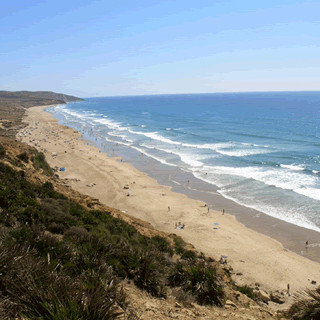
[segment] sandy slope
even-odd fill
[[[203,202],[190,199],[182,194],[171,192],[169,187],[159,185],[156,181],[126,163],[121,162],[117,159],[108,157],[93,146],[86,145],[83,141],[79,140],[80,134],[72,129],[58,125],[56,120],[48,113],[43,111],[44,107],[33,107],[26,111],[26,122],[30,125],[25,129],[25,134],[20,134],[19,138],[45,152],[48,161],[51,166],[66,167],[66,172],[59,172],[60,177],[68,180],[68,184],[77,191],[97,198],[103,203],[127,212],[131,215],[149,222],[158,229],[170,233],[176,233],[192,244],[200,251],[217,259],[222,255],[227,255],[229,264],[233,267],[235,273],[234,277],[237,282],[258,283],[268,290],[286,290],[288,282],[292,292],[310,285],[311,280],[320,281],[320,265],[285,249],[277,241],[249,229],[241,224],[232,216],[211,210],[208,214]],[[175,230],[175,223],[179,221],[185,224],[185,228],[181,230]],[[53,152],[57,153],[56,157],[51,156]],[[124,189],[125,185],[129,185],[129,189]],[[221,229],[212,229],[219,226]]]

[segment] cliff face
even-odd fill
[[[83,99],[61,93],[57,93],[49,91],[37,91],[33,92],[27,91],[18,91],[14,92],[8,91],[0,91],[0,101],[20,103],[25,107],[33,106],[37,105],[50,104],[53,100],[55,104],[56,103],[65,103],[71,101],[79,101],[83,100]]]
[[[66,103],[72,101],[79,101],[83,100],[83,99],[68,95],[47,91],[39,91],[35,92],[23,91],[12,92],[8,91],[0,91],[0,136],[5,136],[13,138],[18,130],[22,127],[22,119],[24,112],[24,108],[28,108],[33,106],[37,106],[57,104],[61,104]]]

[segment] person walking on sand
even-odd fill
[[[209,214],[210,209],[208,206],[208,211],[207,211]]]
[[[170,206],[168,206],[168,212],[170,212]]]

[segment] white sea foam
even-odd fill
[[[314,176],[301,173],[297,171],[296,172],[289,169],[284,168],[282,169],[278,168],[273,169],[271,168],[267,169],[259,167],[235,167],[213,166],[206,166],[203,168],[203,172],[207,172],[215,174],[219,174],[233,176],[233,175],[241,177],[248,179],[253,179],[261,182],[267,185],[272,186],[286,190],[289,190],[316,200],[320,200],[320,195],[319,182],[318,178]]]
[[[260,149],[252,150],[248,149],[236,150],[231,151],[227,150],[220,150],[222,149],[216,151],[224,155],[236,157],[245,157],[245,156],[261,154],[269,153],[271,151]]]
[[[315,174],[319,174],[319,171],[315,170],[313,170],[311,171]]]
[[[176,142],[167,138],[164,137],[158,134],[158,132],[146,132],[136,131],[129,129],[128,130],[129,132],[133,134],[142,135],[152,139],[155,140],[161,141],[170,144],[181,145],[181,143],[180,142]]]
[[[205,164],[199,160],[205,159],[209,156],[205,155],[201,155],[186,151],[177,149],[168,149],[159,147],[151,146],[145,143],[140,145],[142,146],[150,149],[154,149],[170,154],[174,154],[178,156],[181,160],[183,162],[189,166],[194,167],[201,167]]]
[[[134,146],[131,145],[131,149],[132,148],[146,155],[147,156],[152,158],[158,161],[163,164],[170,166],[175,166],[176,168],[176,165],[168,162],[165,160],[154,155],[149,153],[145,150],[141,148]]]
[[[134,141],[126,137],[125,135],[117,133],[118,132],[112,131],[107,133],[107,134],[111,136],[118,137],[119,137],[125,141],[131,143],[135,142]],[[116,142],[118,142],[117,140]]]
[[[251,155],[263,154],[272,152],[273,150],[265,148],[261,146],[253,144],[239,143],[229,142],[225,142],[227,143],[204,144],[198,144],[200,145],[192,144],[182,143],[183,146],[194,148],[203,149],[208,149],[216,152],[223,155],[237,157],[243,157]],[[250,149],[246,148],[250,145],[252,148]]]
[[[62,110],[62,112],[70,115],[77,118],[84,119],[88,119],[91,118],[86,115],[76,112],[74,112],[70,110],[65,108],[65,109]]]
[[[107,126],[108,128],[113,129],[121,130],[122,131],[127,130],[127,128],[126,127],[122,127],[120,124],[110,120],[103,118],[99,118],[97,119],[93,119],[94,122],[102,124]]]
[[[305,170],[305,166],[303,165],[298,165],[292,164],[290,165],[280,164],[280,167],[296,171],[301,171]]]
[[[131,147],[131,143],[122,141],[115,141],[106,137],[105,140],[112,143],[116,143],[130,147]]]
[[[227,190],[219,190],[218,191],[222,196],[235,202],[239,204],[256,210],[264,213],[275,218],[297,225],[302,227],[320,232],[320,228],[310,221],[307,217],[291,208],[275,207],[277,206],[264,204],[253,200],[249,202],[250,201],[242,201],[239,199],[229,195]]]

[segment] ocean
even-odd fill
[[[320,232],[320,92],[266,92],[258,93],[186,94],[142,96],[88,98],[84,101],[55,106],[47,109],[63,124],[78,130],[86,137],[101,147],[104,143],[110,146],[121,146],[132,149],[165,165],[178,168],[209,184],[216,186],[222,196],[239,204],[259,211],[276,218]]]

